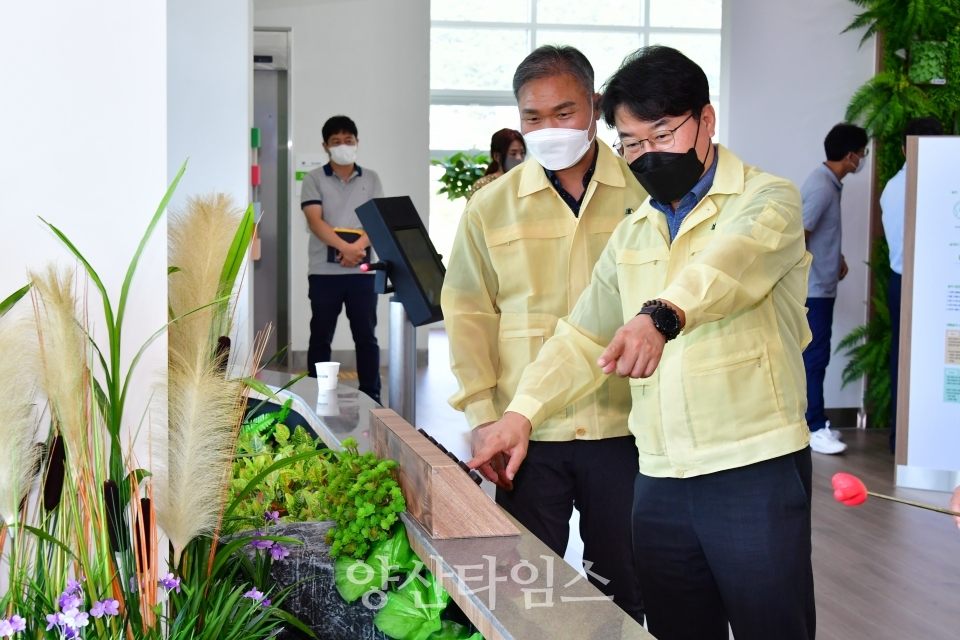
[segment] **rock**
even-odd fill
[[[264,532],[272,536],[282,536],[302,540],[303,545],[285,545],[291,555],[280,562],[273,562],[271,575],[276,581],[278,588],[284,588],[304,580],[285,600],[283,608],[296,616],[308,626],[320,640],[387,640],[387,636],[375,628],[373,621],[375,611],[366,608],[359,599],[355,604],[347,604],[337,592],[334,580],[334,559],[329,556],[330,545],[325,542],[327,531],[334,526],[330,521],[285,524],[270,527]],[[284,640],[292,640],[304,637],[301,633],[288,629],[279,637]]]

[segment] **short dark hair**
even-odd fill
[[[491,139],[490,150],[490,162],[486,170],[485,175],[489,175],[496,172],[501,168],[501,164],[494,158],[494,153],[499,154],[502,163],[507,156],[510,147],[514,141],[519,141],[523,148],[526,154],[526,146],[522,134],[518,131],[509,128],[505,128],[494,133]]]
[[[851,124],[842,123],[834,126],[827,135],[824,141],[825,154],[828,161],[839,161],[852,152],[855,153],[867,146],[868,142],[868,137],[864,128]]]
[[[945,135],[944,127],[937,117],[933,116],[927,116],[910,120],[905,127],[902,136],[903,145],[905,148],[907,141],[907,137],[912,135],[919,136],[936,136]]]
[[[357,127],[353,120],[346,116],[342,115],[338,115],[330,118],[326,121],[322,128],[322,134],[324,143],[328,142],[331,137],[339,133],[349,133],[356,137],[358,136],[358,132]]]
[[[604,85],[600,106],[604,119],[609,126],[615,126],[614,116],[616,109],[621,107],[640,120],[651,122],[670,116],[679,116],[691,111],[697,120],[702,110],[709,102],[709,82],[702,68],[678,50],[664,46],[655,45],[641,48],[626,57],[620,67]]]
[[[526,83],[534,80],[566,74],[573,76],[585,91],[588,97],[592,98],[594,91],[594,69],[584,54],[574,47],[567,45],[542,45],[529,54],[516,69],[513,79],[513,90],[515,98],[519,99],[519,92]]]

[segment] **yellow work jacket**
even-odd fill
[[[686,312],[686,325],[680,337],[667,343],[653,377],[629,380],[633,400],[628,424],[637,441],[641,473],[657,477],[688,477],[742,466],[794,452],[808,445],[805,376],[801,353],[811,338],[804,308],[811,255],[805,251],[800,196],[793,183],[745,165],[731,151],[718,146],[719,159],[712,189],[681,223],[677,236],[671,244],[666,217],[647,202],[617,228],[596,267],[591,282],[567,320],[560,322],[556,334],[541,350],[537,361],[526,368],[515,397],[507,408],[531,419],[535,434],[546,417],[606,382],[597,360],[620,326],[636,316],[645,301],[662,297]]]
[[[595,171],[586,189],[578,218],[559,196],[540,165],[532,158],[477,192],[469,202],[462,217],[452,249],[442,291],[441,301],[450,348],[451,368],[460,386],[449,402],[455,408],[464,411],[470,428],[499,419],[512,399],[524,368],[535,360],[545,341],[552,336],[559,318],[567,316],[590,281],[592,271],[615,227],[643,204],[646,194],[622,159],[600,142]],[[533,436],[537,440],[564,441],[629,435],[626,419],[630,409],[630,393],[626,381],[615,379],[598,385],[572,406],[558,405]]]

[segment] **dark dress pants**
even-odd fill
[[[807,317],[813,339],[802,354],[806,373],[808,407],[807,405],[806,420],[811,432],[823,429],[826,425],[824,394],[824,386],[825,372],[830,360],[832,327],[835,298],[814,297],[806,299]]]
[[[631,511],[633,500],[633,484],[638,471],[638,453],[633,435],[599,440],[577,440],[565,442],[530,441],[527,455],[515,477],[513,491],[496,490],[496,501],[560,557],[564,556],[569,536],[569,523],[574,505],[580,513],[580,534],[584,544],[583,562],[591,562],[587,578],[606,595],[613,596],[614,603],[639,622],[643,623],[643,606],[636,573],[631,542]],[[590,573],[610,581],[605,585]]]
[[[331,361],[331,346],[340,313],[344,305],[355,344],[359,389],[379,403],[381,387],[380,374],[380,351],[375,332],[377,321],[377,306],[378,296],[374,291],[374,276],[362,274],[343,275],[309,275],[309,295],[312,312],[308,358],[309,376],[316,377],[314,363]]]
[[[890,428],[891,426],[890,443],[891,454],[895,452],[897,405],[900,329],[902,275],[891,271],[888,283],[887,298],[890,317],[892,338],[889,363],[891,403]]]
[[[637,474],[634,496],[634,547],[649,629],[658,640],[728,640],[728,622],[736,640],[813,640],[816,622],[811,554],[811,456],[809,447],[799,452],[742,467],[689,478],[656,478]]]

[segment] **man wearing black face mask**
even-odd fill
[[[574,309],[523,372],[517,391],[500,421],[487,427],[486,444],[468,465],[478,467],[505,451],[510,457],[505,476],[512,477],[526,453],[527,440],[552,413],[600,386],[611,372],[630,379],[632,407],[628,422],[639,449],[639,471],[634,486],[633,531],[635,557],[651,633],[661,640],[727,640],[729,623],[737,640],[811,640],[816,633],[811,551],[811,463],[802,350],[811,340],[804,307],[810,256],[805,252],[800,193],[792,183],[746,165],[730,151],[711,142],[716,123],[706,76],[698,66],[675,49],[653,46],[639,50],[608,80],[600,105],[605,120],[619,130],[621,155],[652,198],[616,228]]]

